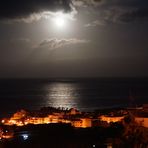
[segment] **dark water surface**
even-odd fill
[[[118,78],[114,79],[108,78],[98,79],[41,79],[6,79],[0,80],[0,117],[3,117],[20,109],[38,109],[42,107],[50,106],[57,107],[64,107],[69,108],[74,107],[80,110],[86,111],[90,111],[94,110],[98,108],[123,107],[140,105],[148,102],[148,79],[134,79],[124,78],[120,79]]]

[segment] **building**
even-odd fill
[[[144,127],[148,128],[148,118],[142,117],[135,117],[135,121],[140,125]]]
[[[89,118],[83,118],[79,119],[76,119],[78,120],[71,121],[72,126],[79,128],[87,128],[92,127],[92,120]]]
[[[111,116],[105,116],[103,115],[99,117],[101,121],[106,121],[108,123],[115,122],[119,122],[123,120],[124,118],[124,116],[116,117],[111,117],[113,116],[109,117]]]

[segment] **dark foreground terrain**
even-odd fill
[[[39,125],[29,125],[22,127],[13,127],[14,130],[15,128],[15,134],[13,139],[9,140],[1,140],[0,144],[0,148],[46,148],[44,147],[51,148],[89,148],[93,147],[110,148],[114,147],[117,148],[133,148],[135,147],[135,143],[136,141],[136,146],[140,146],[143,148],[147,148],[148,144],[144,141],[140,141],[145,139],[140,135],[140,131],[138,132],[137,130],[137,134],[133,135],[128,130],[128,136],[126,135],[125,128],[122,124],[118,123],[114,123],[108,127],[104,127],[82,128],[74,128],[70,126],[72,125],[66,124],[61,124]]]

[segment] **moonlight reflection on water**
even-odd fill
[[[47,103],[46,101],[47,106],[60,107],[71,108],[73,107],[78,108],[78,104],[77,99],[75,96],[76,94],[76,90],[75,86],[67,83],[54,83],[56,84],[49,85],[48,88],[48,96]]]

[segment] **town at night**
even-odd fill
[[[148,0],[0,0],[0,148],[148,148],[148,46]]]

